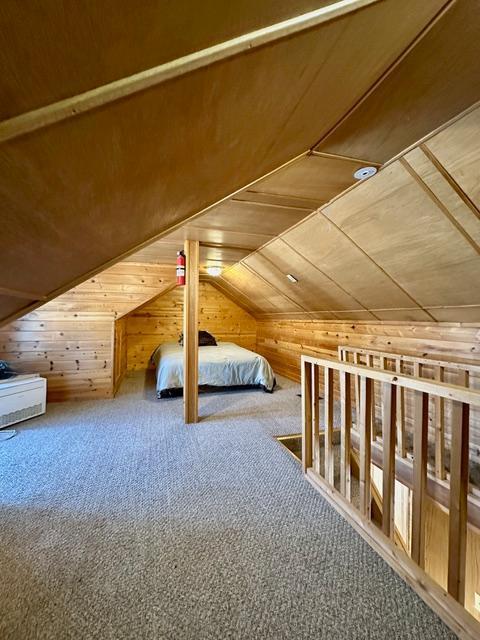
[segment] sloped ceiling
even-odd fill
[[[480,193],[478,168],[480,160],[480,106],[379,171],[374,177],[356,185],[222,274],[221,285],[233,295],[237,292],[257,317],[297,317],[429,321],[480,322]],[[299,279],[297,283],[290,282],[285,276],[290,273]]]
[[[5,42],[0,51],[0,102],[2,109],[0,156],[0,180],[2,233],[0,243],[0,316],[4,319],[61,293],[116,260],[246,186],[252,205],[249,215],[257,220],[258,202],[286,201],[279,185],[266,184],[265,191],[253,196],[248,185],[308,150],[327,135],[392,68],[444,8],[453,4],[444,0],[411,0],[351,1],[352,12],[318,26],[234,56],[82,113],[76,109],[75,96],[231,37],[312,9],[312,2],[244,2],[229,8],[218,2],[208,2],[200,12],[196,3],[148,3],[102,2],[65,7],[54,2],[42,3],[42,12],[33,0],[20,3],[8,0],[0,6],[1,31]],[[67,115],[52,125],[49,118],[63,98],[72,98]],[[331,187],[319,194],[320,201],[345,184],[325,179]],[[304,193],[299,196],[316,206],[317,194]],[[327,3],[315,2],[313,9]]]

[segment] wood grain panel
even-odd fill
[[[415,306],[410,297],[387,276],[382,270],[327,218],[321,214],[317,214],[283,235],[283,239],[290,245],[358,301],[363,307],[369,309],[395,307],[411,307]]]
[[[351,105],[352,94],[362,94],[414,38],[442,4],[439,0],[427,0],[420,9],[414,0],[400,4],[393,0],[371,5],[376,28],[374,38],[364,10],[216,64],[113,103],[3,144],[0,151],[0,192],[2,196],[2,251],[0,255],[2,286],[49,295],[80,281],[82,276],[101,269],[112,260],[167,231],[172,226],[255,181],[310,148],[314,132],[317,139],[327,132]],[[23,20],[10,3],[4,13],[12,46],[4,48],[8,101],[14,111],[33,107],[27,96],[38,105],[85,88],[84,83],[106,81],[104,66],[110,21],[108,12],[102,27],[90,24],[90,11],[65,26],[65,14],[55,11],[47,29],[36,29],[34,35],[17,41],[15,25]],[[108,63],[111,74],[130,72],[124,66],[148,63],[149,56],[137,53],[150,51],[152,40],[141,37],[131,61],[127,61],[125,39],[115,40]],[[20,70],[26,62],[18,47],[28,40],[39,54],[35,60],[38,76],[29,68],[30,81],[19,85]],[[300,101],[314,85],[317,96],[328,89],[328,110],[307,99],[301,111],[302,135],[296,135],[295,116]],[[49,29],[65,28],[57,42],[69,42],[68,53],[51,59],[57,47]],[[113,20],[113,32],[131,22],[120,8]],[[30,16],[17,32],[31,31],[36,23]],[[348,67],[348,82],[338,82],[339,74]],[[78,52],[82,50],[81,65],[89,74],[78,73]],[[278,13],[260,10],[263,20]],[[98,36],[98,40],[87,55],[87,44]],[[30,265],[27,271],[12,267],[18,263]],[[142,19],[135,16],[133,34]],[[85,37],[85,28],[95,32]],[[81,38],[82,47],[73,46]]]
[[[434,323],[406,323],[358,321],[354,322],[277,319],[257,322],[257,351],[268,358],[273,368],[279,373],[299,381],[300,371],[300,353],[311,355],[336,357],[337,349],[340,344],[383,351],[456,361],[470,361],[477,364],[480,353],[480,323],[470,325]]]
[[[255,189],[265,194],[299,197],[309,200],[318,207],[343,191],[349,186],[355,182],[353,175],[356,170],[361,167],[363,163],[336,158],[317,155],[310,155],[300,159],[257,183]]]
[[[126,325],[117,318],[172,286],[175,274],[173,265],[144,265],[136,263],[119,263],[73,290],[46,304],[20,319],[0,328],[0,358],[10,361],[15,368],[22,372],[38,372],[48,378],[48,399],[52,401],[112,396],[119,386],[126,367]]]
[[[296,302],[304,309],[311,311],[318,311],[323,310],[334,311],[338,309],[349,310],[359,309],[360,305],[357,301],[321,272],[315,268],[281,239],[268,243],[263,249],[244,260],[247,264]],[[290,273],[298,279],[298,283],[292,283],[285,277]]]
[[[326,0],[297,0],[293,3],[282,0],[268,0],[260,6],[252,0],[227,6],[219,0],[208,0],[202,4],[202,11],[192,19],[192,5],[188,2],[172,4],[153,2],[140,3],[134,10],[129,3],[110,0],[81,5],[71,4],[66,12],[54,1],[43,3],[40,16],[34,0],[26,0],[20,4],[12,0],[7,0],[1,4],[0,29],[5,39],[1,52],[0,63],[3,71],[0,83],[0,93],[3,97],[1,117],[10,116],[96,87],[131,74],[147,69],[225,40],[331,3]],[[25,41],[29,43],[28,51],[24,45]]]
[[[181,287],[177,287],[167,293],[160,296],[128,315],[126,319],[128,348],[127,352],[128,370],[147,369],[150,357],[157,345],[167,342],[177,342],[182,329],[183,309],[183,292]],[[256,322],[253,317],[207,282],[200,282],[199,291],[199,329],[209,331],[220,341],[232,342],[248,349],[255,349],[256,341]]]
[[[480,108],[479,107],[430,139],[425,145],[438,160],[476,207],[477,212],[480,208],[480,186],[478,178],[478,166],[480,158]],[[480,14],[480,7],[476,9]]]
[[[237,289],[251,301],[261,311],[267,312],[284,311],[289,311],[293,312],[301,310],[298,305],[284,296],[277,290],[260,277],[248,269],[243,264],[239,264],[223,273],[221,278]]]
[[[411,173],[400,162],[395,162],[377,175],[374,180],[368,180],[323,209],[323,213],[340,228],[410,295],[415,300],[423,307],[444,304],[447,299],[450,305],[475,304],[480,303],[480,290],[471,284],[480,279],[480,256]]]
[[[361,105],[330,135],[317,146],[319,150],[380,162],[385,162],[476,102],[480,95],[480,80],[476,62],[480,57],[480,40],[478,36],[478,25],[480,18],[480,8],[476,0],[464,0],[456,3]]]

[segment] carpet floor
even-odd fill
[[[182,399],[156,401],[152,378],[141,373],[126,379],[116,399],[52,404],[44,416],[19,425],[17,437],[0,443],[0,636],[3,640],[72,639],[173,639],[217,640],[234,639],[443,639],[456,637],[303,478],[299,464],[272,436],[299,432],[300,401],[298,385],[280,377],[278,390],[272,395],[257,391],[204,395],[200,403],[201,423],[189,427],[182,424]]]

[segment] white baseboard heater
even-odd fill
[[[43,414],[46,410],[46,393],[47,383],[46,379],[36,375],[21,375],[0,382],[0,429],[30,418]]]

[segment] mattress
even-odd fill
[[[251,351],[229,342],[218,342],[217,346],[205,346],[199,347],[199,366],[198,379],[199,387],[229,388],[248,387],[259,387],[268,392],[272,392],[275,385],[275,380],[272,368],[264,357]],[[179,394],[183,388],[183,348],[175,343],[166,343],[158,347],[152,355],[151,359],[156,366],[156,388],[158,397],[168,397]]]

